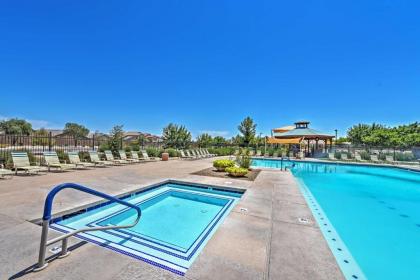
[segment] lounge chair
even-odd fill
[[[293,152],[289,152],[289,158],[293,158],[294,157],[294,153]]]
[[[346,161],[348,161],[349,160],[348,155],[347,153],[342,153],[341,156],[341,160]]]
[[[193,150],[190,150],[191,154],[197,158],[198,159],[203,157],[197,153]]]
[[[204,149],[207,154],[213,157],[216,157],[217,155],[218,154],[213,154],[208,151],[208,149]]]
[[[254,156],[255,155],[255,151],[254,150],[250,150],[249,155],[250,156]]]
[[[359,154],[355,154],[355,160],[361,162],[367,162],[367,160],[362,159],[361,155]]]
[[[79,153],[77,152],[68,152],[68,156],[70,163],[76,165],[76,167],[80,167],[79,166],[83,168],[95,167],[96,165],[95,163],[87,162],[83,162],[80,160]]]
[[[287,153],[286,152],[282,152],[282,158],[287,158]]]
[[[394,164],[397,162],[393,159],[395,158],[391,155],[386,155],[385,158],[386,162],[393,164]]]
[[[256,155],[256,156],[260,157],[262,153],[261,154],[261,150],[257,150]]]
[[[4,169],[3,166],[4,165],[0,165],[0,178],[6,178],[8,175],[10,178],[14,178],[13,177],[14,172],[8,169]]]
[[[110,161],[104,160],[100,160],[98,153],[95,151],[89,151],[89,155],[92,163],[103,166],[107,166],[114,165],[114,163]]]
[[[181,159],[194,159],[194,157],[193,156],[189,156],[185,154],[183,150],[179,150],[180,156],[181,154]]]
[[[269,152],[265,152],[264,155],[264,157],[269,157]]]
[[[196,159],[196,156],[192,155],[192,152],[191,154],[189,150],[186,150],[184,151],[187,157],[190,157]]]
[[[109,150],[105,150],[107,151],[104,151],[105,156],[107,161],[113,162],[115,165],[128,164],[129,162],[125,160],[121,159],[115,159],[112,153],[113,152]]]
[[[199,151],[203,157],[213,157],[211,155],[206,153],[203,149],[199,149]]]
[[[277,158],[279,154],[278,152],[274,152],[273,155],[274,158]]]
[[[54,151],[46,151],[48,152],[43,152],[44,159],[48,169],[48,171],[51,171],[51,168],[54,168],[61,171],[65,171],[70,169],[74,169],[78,167],[74,164],[61,163],[59,160],[57,153]]]
[[[46,171],[47,171],[47,168],[40,166],[32,166],[30,163],[29,158],[26,152],[13,152],[11,153],[13,164],[13,169],[17,175],[18,171],[23,171],[27,174],[35,174],[39,172]]]
[[[214,154],[210,154],[207,149],[202,149],[202,151],[204,154],[205,155],[208,157],[214,157],[215,155]]]
[[[148,151],[143,150],[141,151],[143,159],[147,161],[155,161],[158,159],[155,157],[149,157],[148,153],[146,152]]]
[[[131,158],[127,158],[127,156],[125,152],[126,151],[120,150],[119,151],[119,155],[121,160],[125,160],[126,161],[129,163],[139,163],[140,161],[139,159]]]
[[[328,153],[328,158],[331,160],[337,160],[335,157],[335,153]]]
[[[371,161],[375,163],[377,163],[382,162],[378,159],[378,155],[371,155],[370,158]]]

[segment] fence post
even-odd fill
[[[94,149],[95,145],[95,134],[93,134],[92,139],[92,150],[95,150],[95,147]]]
[[[52,147],[52,133],[50,130],[48,137],[48,143],[49,151],[51,151]]]

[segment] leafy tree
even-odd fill
[[[248,146],[255,137],[256,130],[256,126],[257,126],[252,119],[248,116],[242,121],[238,127],[238,129],[242,135],[243,136],[243,140],[245,145]]]
[[[6,135],[13,135],[11,134],[20,135],[29,135],[33,132],[32,125],[28,122],[25,120],[16,118],[12,118],[12,119],[0,121],[0,131],[4,131]]]
[[[186,127],[181,125],[181,126],[174,124],[171,123],[163,129],[163,133],[162,137],[165,148],[174,148],[178,149],[182,148],[186,148],[190,145],[191,141],[191,133],[185,128]]]
[[[234,138],[233,136],[231,140],[232,144],[234,144],[240,146],[242,146],[244,143],[244,137],[243,137],[240,135],[236,135]]]
[[[223,137],[221,136],[217,136],[213,138],[213,145],[219,147],[225,146],[227,144],[227,140]]]
[[[77,146],[77,144],[78,140],[83,138],[87,136],[89,133],[89,128],[88,130],[85,126],[75,123],[66,123],[64,128],[63,133],[64,133],[73,137],[74,138],[75,146]]]
[[[203,147],[205,148],[211,146],[213,140],[212,136],[206,133],[202,134],[197,137],[197,144],[200,146],[198,147]]]
[[[123,126],[124,125],[117,125],[113,127],[110,132],[110,137],[108,141],[108,145],[110,149],[114,152],[116,152],[121,149],[122,149],[122,140],[124,135]]]
[[[381,125],[375,123],[371,125],[363,124],[359,124],[354,126],[348,130],[348,137],[350,141],[354,144],[361,144],[371,146],[376,146],[400,148],[406,148],[416,146],[420,146],[420,124],[417,122],[411,124],[398,126],[399,127],[388,127]]]

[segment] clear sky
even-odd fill
[[[309,1],[184,0],[180,1],[92,1],[84,0],[42,1],[0,1],[0,118],[18,117],[33,120],[35,127],[61,128],[68,121],[81,123],[93,130],[108,131],[114,124],[123,124],[125,129],[160,133],[162,128],[170,122],[186,125],[195,135],[206,131],[225,136],[236,135],[238,123],[248,114],[256,120],[258,131],[268,134],[271,128],[290,124],[297,120],[311,120],[313,128],[332,133],[336,127],[341,135],[350,125],[362,122],[376,122],[392,125],[420,120],[420,1],[389,0]]]

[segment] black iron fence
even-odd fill
[[[0,164],[7,165],[11,164],[10,152],[21,151],[27,152],[32,162],[41,163],[43,158],[43,152],[48,151],[56,151],[60,156],[64,153],[76,151],[81,152],[86,152],[92,150],[101,150],[101,148],[109,149],[109,138],[103,136],[99,137],[94,136],[88,137],[76,138],[70,135],[63,135],[63,134],[54,136],[50,133],[46,135],[10,135],[0,134]],[[126,141],[122,137],[120,143],[120,148],[132,147],[136,146],[140,149],[145,149],[149,147],[160,147],[162,143],[146,142],[139,143],[134,141]]]

